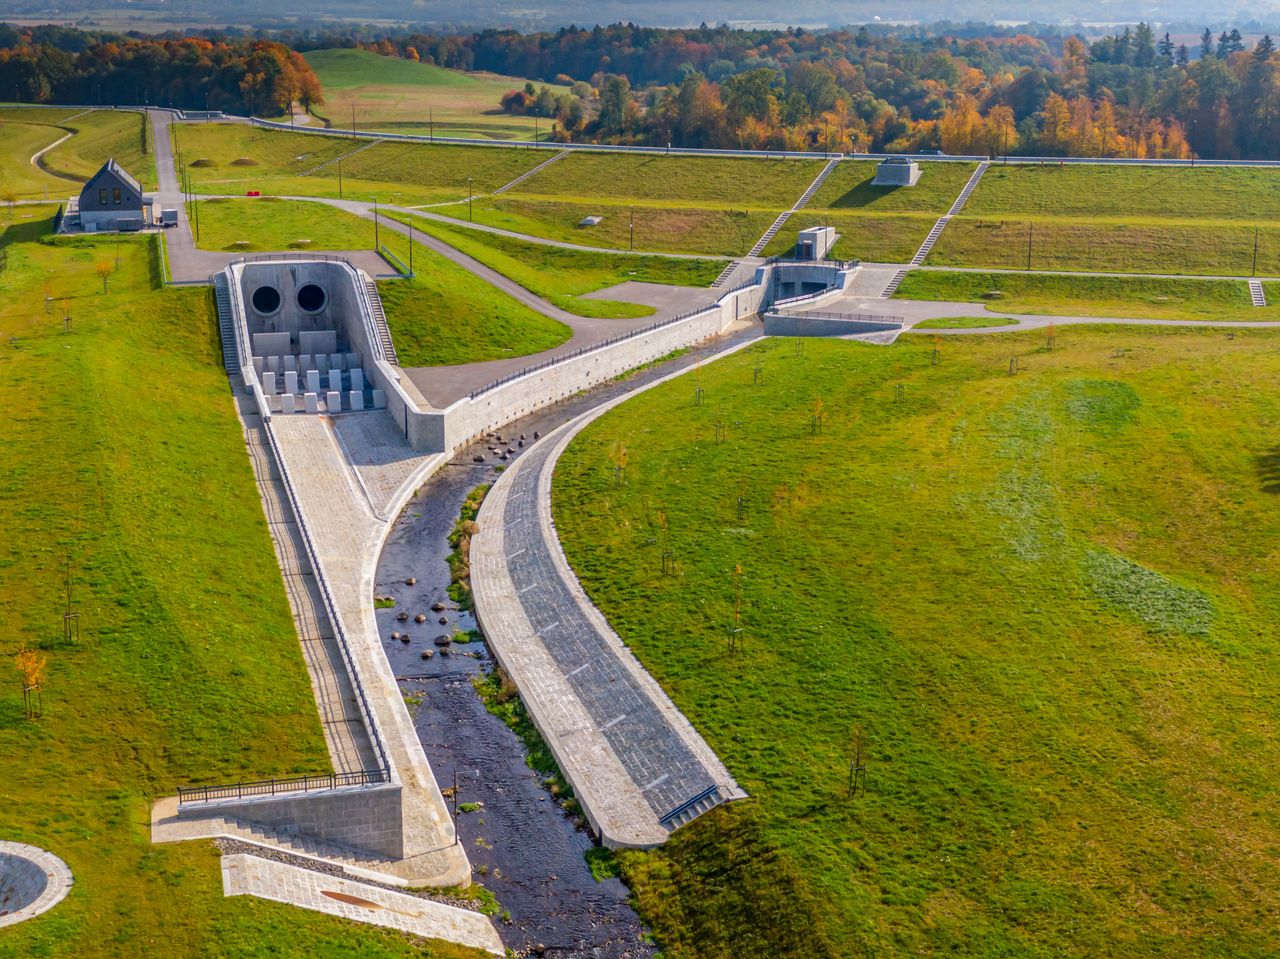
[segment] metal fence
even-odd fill
[[[386,769],[353,771],[319,776],[307,776],[264,780],[226,785],[181,787],[177,790],[180,805],[229,799],[240,799],[276,795],[301,791],[325,790],[348,786],[376,785],[389,782],[389,774]]]
[[[892,324],[901,327],[905,322],[904,317],[900,316],[853,313],[846,313],[823,311],[806,311],[782,314],[771,310],[766,314],[788,319],[807,319],[830,320],[849,322]]]

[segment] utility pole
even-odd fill
[[[351,127],[352,135],[354,136],[356,132],[356,119],[355,104],[353,100],[352,107],[352,122]]]
[[[1032,238],[1033,224],[1030,220],[1028,223],[1027,244],[1026,268],[1029,272],[1031,270],[1032,254]]]
[[[634,207],[630,207],[629,237],[629,250],[634,250]]]
[[[408,237],[409,241],[408,256],[409,271],[410,277],[414,276],[413,261],[413,252],[414,242],[413,229],[414,229],[411,217],[408,222],[408,226],[409,232]]]
[[[472,177],[468,176],[467,180],[468,186],[468,216],[469,222],[473,222],[472,205],[473,196],[472,187]]]
[[[340,156],[337,160],[338,180],[339,196],[340,200],[343,196],[342,171],[342,161]]]
[[[375,252],[380,248],[379,227],[379,216],[376,198],[374,198],[374,207],[375,239]]]
[[[433,143],[434,141],[433,107],[429,107],[429,141]]]
[[[1252,268],[1251,275],[1256,276],[1257,272],[1258,244],[1258,226],[1255,225],[1253,249]]]

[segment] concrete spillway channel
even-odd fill
[[[495,923],[506,945],[520,953],[542,944],[550,956],[601,959],[628,959],[653,955],[654,948],[642,940],[643,925],[628,904],[626,887],[617,879],[595,882],[583,857],[592,844],[590,835],[564,814],[525,760],[524,745],[498,718],[488,713],[472,686],[472,679],[493,667],[492,656],[481,641],[452,647],[448,656],[421,657],[437,635],[475,628],[474,618],[448,600],[447,537],[470,490],[497,477],[487,443],[463,450],[416,493],[396,522],[378,563],[377,592],[395,599],[396,606],[379,610],[377,616],[384,649],[406,696],[417,701],[415,723],[423,748],[440,785],[450,790],[457,776],[457,805],[474,811],[458,814],[458,833],[481,883],[493,891],[510,920]],[[503,428],[500,433],[521,456],[536,431],[544,435],[580,413],[760,332],[758,324],[751,329],[693,350],[678,360],[642,372],[624,382],[610,383]],[[408,644],[391,637],[395,632],[410,635]],[[484,455],[485,464],[473,464],[473,455]],[[527,437],[524,448],[516,446],[521,432]],[[427,615],[424,624],[414,622],[418,612]],[[430,610],[441,601],[447,609]]]

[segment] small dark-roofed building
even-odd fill
[[[150,201],[144,196],[140,183],[126,171],[113,159],[109,159],[95,175],[89,179],[79,195],[78,210],[80,228],[86,232],[139,230],[150,225]]]

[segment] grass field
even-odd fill
[[[49,174],[30,163],[31,156],[64,136],[66,131],[52,125],[23,123],[5,119],[0,124],[0,136],[4,137],[5,149],[0,158],[0,201],[11,194],[18,200],[39,199],[51,199],[56,202],[77,191],[79,184]]]
[[[858,259],[870,262],[901,263],[910,261],[937,219],[931,214],[912,214],[884,215],[853,213],[843,210],[812,210],[805,208],[793,214],[765,248],[764,255],[785,255],[794,248],[798,231],[814,226],[833,226],[840,236],[829,255],[839,259]]]
[[[142,112],[95,111],[64,121],[64,125],[75,132],[74,136],[46,154],[43,159],[50,171],[82,181],[92,177],[107,159],[114,158],[140,182],[145,190],[154,190],[157,186],[155,166],[150,144],[150,131]],[[74,184],[69,184],[72,192],[78,192]]]
[[[685,828],[658,852],[624,855],[624,870],[668,958],[879,956],[1265,957],[1277,952],[1280,822],[1271,770],[1280,758],[1275,706],[1280,690],[1279,510],[1280,339],[1275,333],[1071,328],[1048,353],[1041,333],[949,339],[935,367],[927,336],[881,347],[835,341],[768,341],[638,397],[595,422],[569,447],[554,476],[554,517],[570,562],[611,623],[717,751],[753,799]],[[865,735],[866,793],[846,798],[854,729]],[[740,581],[744,650],[728,653]],[[618,443],[626,447],[625,483],[614,478]],[[811,430],[815,400],[825,404],[820,436]],[[676,575],[661,575],[663,550],[675,554]],[[1021,356],[1021,374],[1007,375],[1010,354]],[[715,443],[716,423],[729,424],[727,441]]]
[[[567,326],[532,310],[420,244],[414,244],[413,264],[417,277],[411,281],[383,281],[379,287],[400,362],[406,367],[466,363],[530,354],[559,345],[572,335]],[[319,203],[261,198],[200,201],[201,246],[208,249],[258,251],[313,250],[372,250],[375,237],[373,222]],[[387,226],[379,231],[380,242],[407,266],[409,240]]]
[[[982,302],[1003,312],[1213,321],[1234,320],[1280,321],[1280,284],[1264,284],[1268,307],[1253,307],[1245,281],[1186,280],[1130,277],[1081,277],[1057,275],[928,271],[909,271],[894,296],[899,299]]]
[[[1017,321],[996,316],[960,316],[956,317],[943,317],[926,320],[913,325],[912,329],[978,329],[1003,326],[1015,325]]]
[[[963,188],[976,165],[971,163],[949,162],[921,162],[921,177],[914,187],[886,187],[872,185],[879,161],[842,161],[832,172],[810,201],[807,207],[818,209],[854,209],[877,213],[894,212],[932,213],[936,217],[946,213]]]
[[[188,164],[197,193],[239,193],[251,188],[269,194],[336,197],[414,205],[466,198],[469,178],[475,194],[488,193],[541,162],[547,155],[534,150],[505,149],[383,142],[368,146],[341,162],[341,190],[335,159],[369,143],[365,140],[255,128],[240,124],[192,124],[177,129],[174,137]],[[325,167],[308,176],[301,175],[327,162]]]
[[[533,139],[535,128],[534,118],[504,114],[498,109],[501,96],[509,90],[522,88],[526,80],[484,73],[468,73],[352,49],[327,49],[304,54],[323,86],[326,102],[314,110],[337,127],[349,129],[354,105],[358,129],[427,133],[432,116],[436,135],[463,137],[486,137],[496,139]],[[550,120],[542,119],[536,126],[541,138],[550,135]],[[566,88],[552,86],[559,93]]]
[[[697,209],[625,204],[613,200],[560,202],[534,200],[505,194],[495,198],[484,198],[473,203],[473,221],[535,236],[589,246],[625,250],[631,248],[634,220],[634,250],[733,256],[743,256],[776,218],[777,212],[747,209]],[[461,204],[432,211],[466,221],[467,205]],[[592,228],[577,226],[588,215],[603,215],[601,222]]]
[[[660,201],[668,205],[691,207],[720,206],[775,210],[791,208],[825,165],[819,160],[780,160],[596,153],[573,153],[519,184],[516,195],[529,197],[606,198],[644,202]]]
[[[8,410],[0,510],[7,533],[0,551],[0,650],[5,663],[0,695],[0,747],[7,769],[0,786],[0,827],[5,837],[46,847],[67,861],[76,879],[69,896],[49,913],[3,931],[0,958],[102,959],[157,955],[226,957],[421,956],[423,947],[395,934],[248,897],[223,898],[216,851],[206,842],[151,846],[148,827],[150,803],[184,783],[232,781],[330,768],[310,688],[218,353],[216,323],[207,289],[159,289],[153,238],[39,241],[50,221],[13,221],[0,210],[0,340],[0,393]],[[42,719],[25,719],[12,656],[22,642],[48,655]],[[81,633],[78,643],[61,639],[61,596],[69,558]],[[105,295],[95,265],[121,260]],[[427,954],[447,958],[474,954],[432,944]],[[62,333],[64,305],[72,317],[72,332]],[[55,296],[56,310],[45,313],[44,296]]]
[[[928,265],[955,265],[1021,269],[1027,267],[1029,245],[1031,269],[1250,276],[1254,271],[1255,227],[1239,222],[1118,221],[1094,218],[1010,219],[984,219],[965,215],[951,220],[928,258]],[[1269,225],[1257,231],[1257,275],[1280,275],[1280,229]]]
[[[1048,216],[1101,216],[1117,218],[1232,220],[1263,222],[1280,217],[1280,170],[1249,168],[1176,168],[1136,166],[996,164],[990,167],[965,206],[966,215],[1033,214]]]
[[[639,304],[582,298],[586,294],[628,281],[708,287],[724,268],[724,261],[682,259],[608,254],[557,248],[487,233],[443,226],[440,222],[414,217],[415,226],[514,280],[532,292],[565,310],[583,316],[611,318],[647,316],[654,312],[653,308]]]

